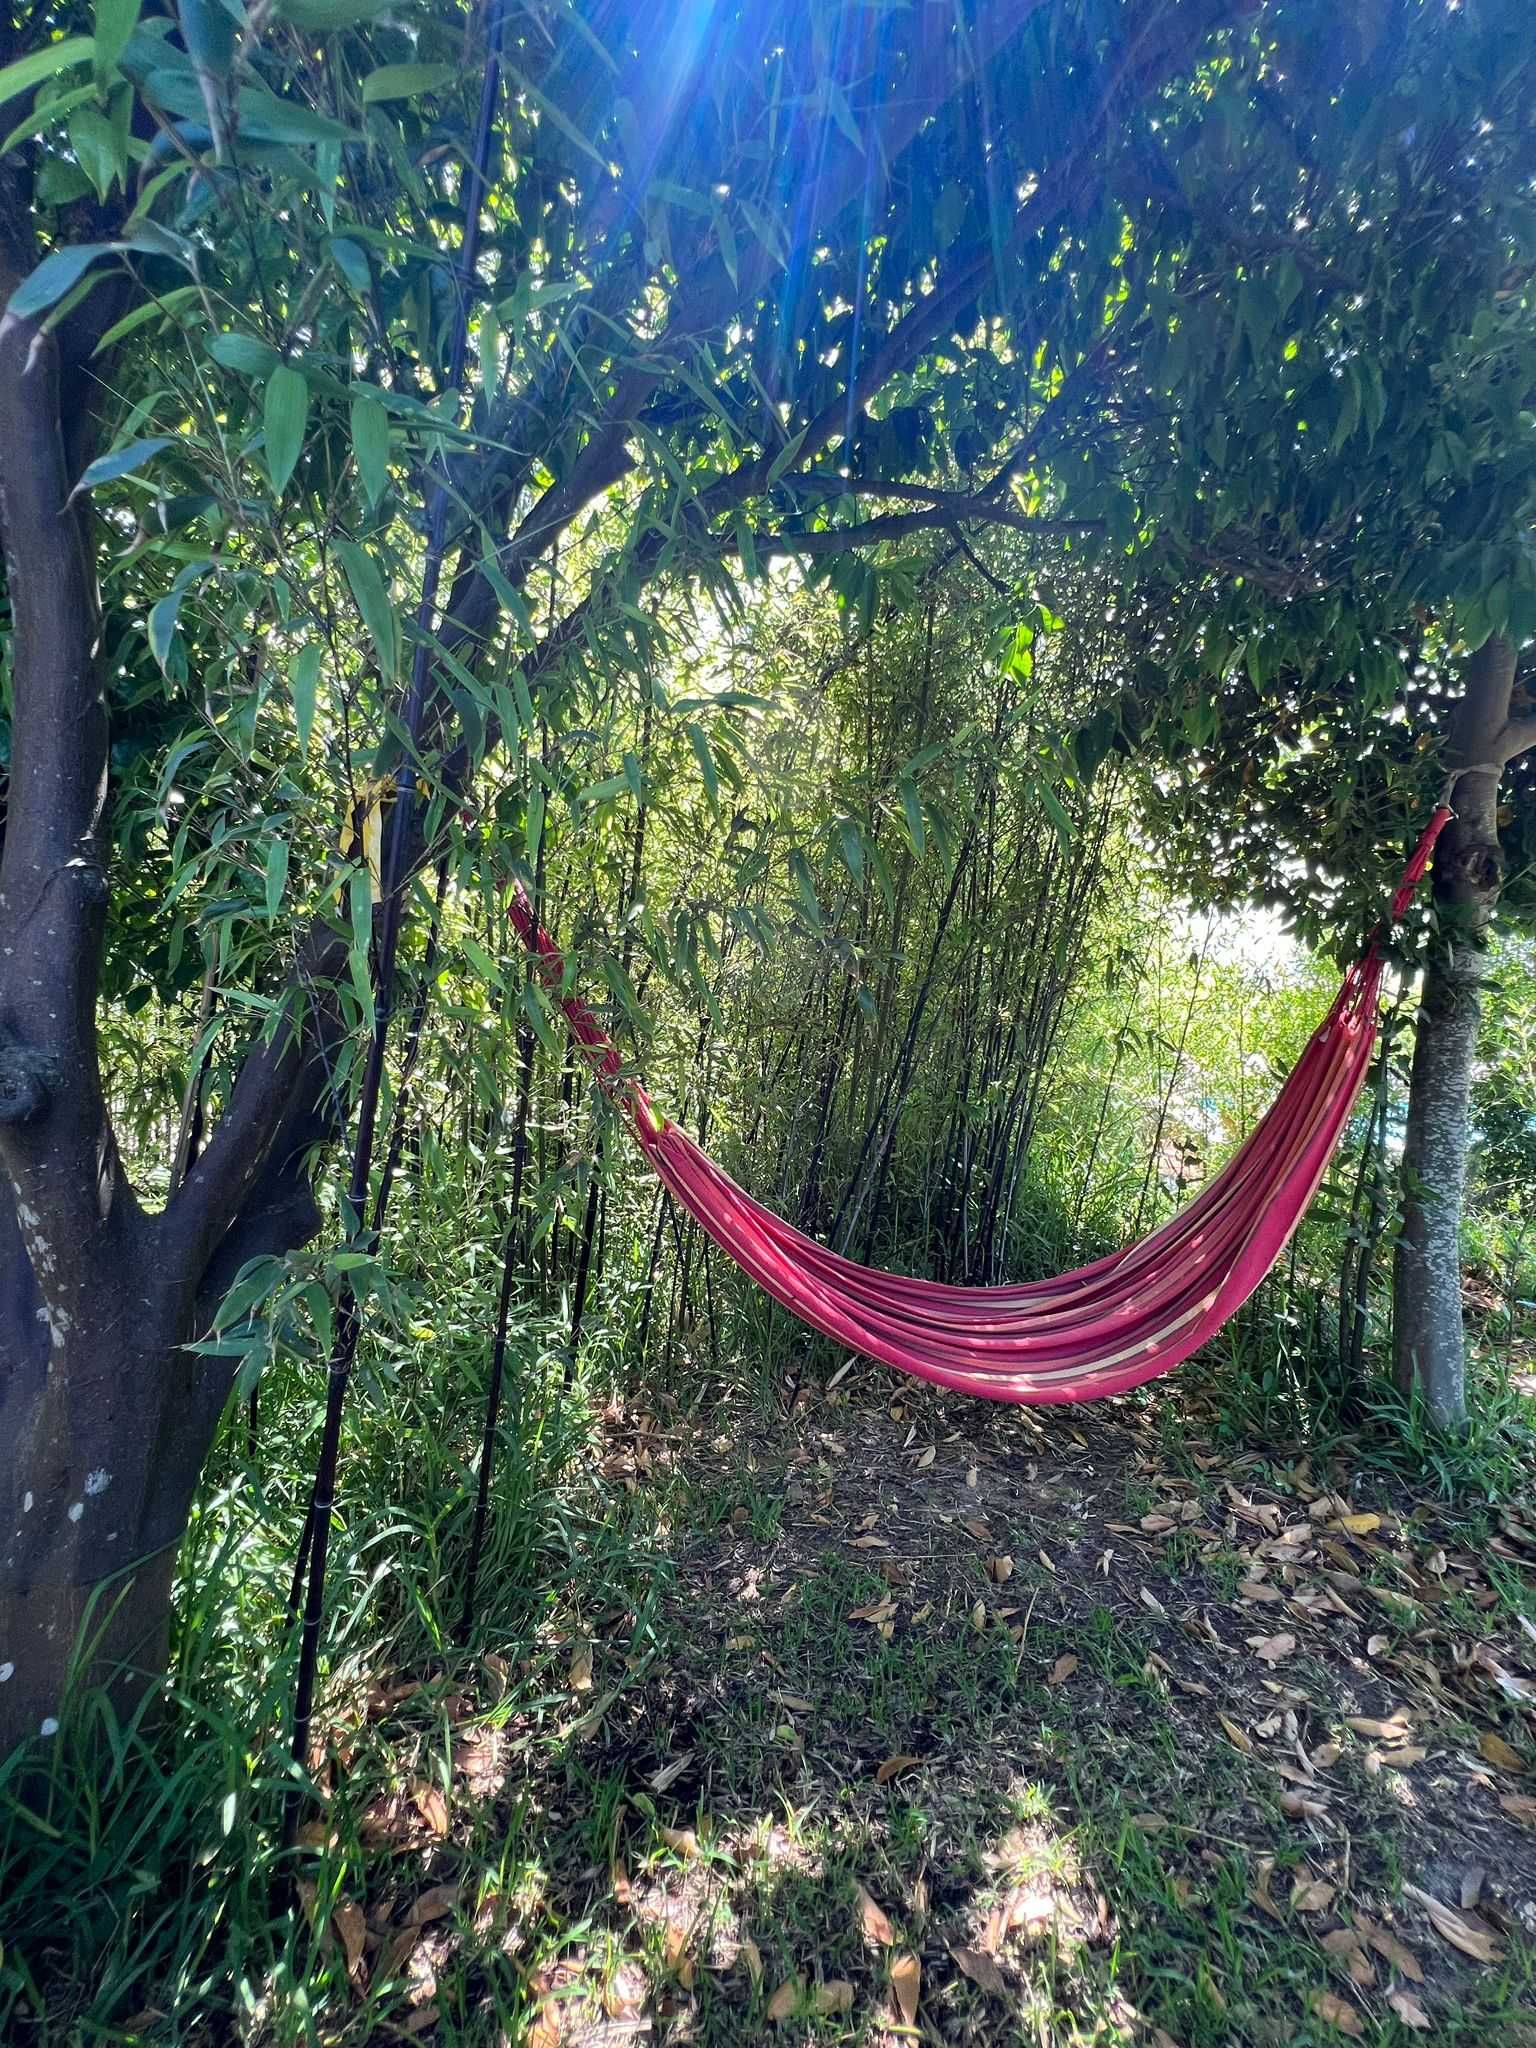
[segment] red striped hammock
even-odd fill
[[[511,904],[512,919],[602,1084],[626,1105],[634,1134],[658,1178],[725,1253],[775,1301],[837,1342],[902,1372],[967,1394],[1017,1404],[1073,1403],[1122,1392],[1170,1370],[1202,1346],[1252,1294],[1283,1250],[1324,1176],[1372,1061],[1383,962],[1375,938],[1345,976],[1337,997],[1268,1111],[1221,1171],[1174,1218],[1141,1241],[1065,1275],[1024,1285],[969,1288],[887,1273],[856,1263],[816,1243],[754,1200],[683,1131],[656,1111],[641,1083],[624,1074],[619,1051],[579,996],[558,994],[565,979],[563,957],[518,890]],[[1391,901],[1384,928],[1403,917],[1451,811],[1442,805],[1426,829]]]

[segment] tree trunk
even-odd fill
[[[1468,1144],[1468,1104],[1481,1013],[1480,992],[1487,973],[1486,934],[1498,904],[1502,877],[1497,824],[1498,788],[1503,765],[1529,740],[1510,719],[1516,657],[1510,641],[1494,635],[1473,656],[1451,734],[1455,814],[1441,838],[1433,867],[1437,929],[1426,967],[1413,1061],[1402,1169],[1402,1222],[1394,1263],[1394,1341],[1396,1376],[1403,1392],[1417,1394],[1432,1425],[1458,1430],[1467,1420],[1460,1230]]]

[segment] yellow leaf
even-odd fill
[[[571,1689],[577,1692],[590,1692],[593,1681],[593,1660],[590,1645],[581,1645],[574,1651],[569,1665],[568,1680]]]
[[[854,1995],[852,1983],[843,1979],[834,1979],[818,1984],[813,1993],[813,2009],[819,2016],[850,2012],[852,2008]]]
[[[1364,2025],[1361,2016],[1352,2004],[1327,1990],[1319,1990],[1313,1993],[1310,2003],[1312,2011],[1325,2022],[1346,2035],[1358,2037],[1364,2034]]]
[[[433,1833],[444,1838],[449,1832],[449,1816],[446,1800],[442,1791],[436,1786],[423,1782],[412,1789],[412,1801],[422,1819]]]
[[[1373,1533],[1382,1526],[1382,1516],[1374,1513],[1354,1513],[1336,1517],[1329,1526],[1349,1534],[1364,1535]]]
[[[763,1960],[760,1950],[754,1940],[747,1936],[741,1943],[740,1956],[754,1985],[760,1984],[763,1974]]]
[[[1522,1773],[1526,1767],[1524,1761],[1503,1738],[1493,1731],[1488,1731],[1479,1740],[1479,1750],[1484,1759],[1499,1768],[1514,1773]]]
[[[1399,1743],[1406,1741],[1411,1731],[1411,1720],[1404,1710],[1400,1710],[1389,1719],[1365,1716],[1346,1716],[1347,1725],[1355,1732],[1369,1738]]]
[[[1238,1750],[1245,1754],[1252,1754],[1253,1744],[1244,1730],[1226,1715],[1218,1713],[1218,1719],[1228,1738]]]
[[[684,1990],[692,1990],[696,1975],[695,1963],[690,1953],[691,1928],[669,1921],[664,1935],[663,1952],[665,1966],[676,1978]]]
[[[382,898],[382,827],[385,808],[396,792],[395,777],[386,776],[369,781],[359,790],[355,803],[343,824],[339,839],[339,850],[344,858],[356,858],[361,851],[366,858],[370,876],[372,897],[375,904]]]
[[[921,1987],[921,1965],[916,1955],[907,1950],[892,1959],[890,1971],[891,1985],[904,2020],[908,2026],[915,2026]]]
[[[894,1944],[895,1937],[892,1925],[886,1913],[864,1886],[859,1885],[856,1890],[859,1921],[864,1937],[880,1946],[889,1947]]]
[[[771,1996],[766,2009],[766,2016],[771,2023],[779,2024],[789,2019],[796,2011],[804,1996],[804,1982],[797,1976],[783,1982]]]
[[[693,1828],[675,1829],[661,1825],[657,1830],[664,1845],[685,1860],[692,1860],[699,1855],[699,1840],[696,1832]]]

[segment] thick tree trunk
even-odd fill
[[[1427,963],[1415,1046],[1402,1168],[1402,1223],[1394,1264],[1394,1343],[1397,1380],[1404,1392],[1417,1394],[1431,1423],[1442,1429],[1460,1429],[1467,1419],[1465,1341],[1462,1306],[1460,1228],[1468,1143],[1468,1106],[1481,1012],[1480,994],[1487,970],[1485,940],[1499,900],[1502,872],[1496,821],[1500,770],[1529,738],[1510,718],[1516,662],[1510,642],[1494,635],[1473,656],[1452,734],[1452,766],[1461,771],[1454,792],[1455,815],[1440,840],[1434,867],[1434,899],[1438,928]]]

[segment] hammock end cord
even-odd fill
[[[665,1136],[671,1125],[637,1077],[626,1074],[619,1048],[603,1029],[592,1010],[580,997],[562,991],[567,967],[562,952],[538,918],[521,880],[513,882],[508,894],[508,912],[515,929],[534,962],[539,978],[562,1012],[576,1042],[587,1057],[601,1088],[628,1110],[637,1139],[648,1152]]]

